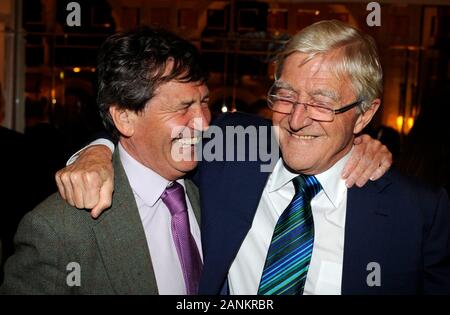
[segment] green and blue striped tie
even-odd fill
[[[291,202],[281,215],[275,227],[265,264],[263,274],[259,285],[258,294],[265,295],[295,295],[303,293],[312,253],[314,240],[314,225],[310,203],[312,199],[322,188],[320,184],[314,176],[298,175],[293,181],[296,192]]]

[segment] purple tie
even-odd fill
[[[202,263],[198,249],[194,239],[190,232],[190,227],[184,189],[182,185],[174,181],[173,184],[165,190],[161,196],[161,198],[171,213],[172,219],[171,227],[173,238],[181,265],[185,282],[186,290],[188,295],[192,295],[197,294],[199,281],[202,268]]]

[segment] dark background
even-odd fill
[[[14,75],[22,78],[24,84],[23,127],[5,119],[4,124],[19,131],[15,133],[2,128],[0,135],[1,157],[0,172],[4,188],[2,192],[1,226],[5,238],[11,238],[22,215],[55,190],[54,173],[64,166],[66,159],[102,128],[96,106],[96,59],[98,48],[107,37],[117,31],[133,28],[143,24],[167,28],[190,40],[200,49],[210,69],[211,110],[214,116],[224,111],[244,111],[270,119],[270,111],[266,107],[265,95],[274,78],[274,56],[291,36],[306,26],[323,19],[338,19],[360,28],[374,37],[378,44],[385,74],[383,104],[374,120],[366,131],[386,144],[394,155],[394,164],[408,175],[418,177],[438,186],[445,186],[449,192],[449,154],[450,34],[450,1],[381,1],[381,26],[369,27],[366,22],[368,1],[242,1],[236,0],[218,1],[198,0],[172,1],[78,0],[81,7],[81,27],[66,26],[68,0],[23,0],[21,30],[14,35],[24,38],[25,71]],[[3,260],[10,250],[5,248]],[[3,82],[4,92],[7,85]]]

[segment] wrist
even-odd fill
[[[85,149],[81,154],[81,155],[88,154],[92,153],[101,158],[110,161],[112,160],[112,153],[110,149],[106,146],[101,144],[97,145],[92,145]]]

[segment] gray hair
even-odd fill
[[[326,20],[312,24],[293,36],[284,49],[277,57],[277,64],[276,77],[279,78],[283,69],[284,62],[289,55],[296,52],[304,53],[309,55],[305,62],[309,61],[319,54],[323,55],[328,53],[337,51],[342,52],[341,57],[336,59],[336,64],[333,70],[337,76],[347,75],[353,84],[354,91],[357,96],[362,102],[360,107],[363,112],[369,108],[373,100],[381,96],[383,87],[382,76],[382,70],[376,45],[374,39],[369,35],[363,33],[359,30],[340,21],[336,20]]]

